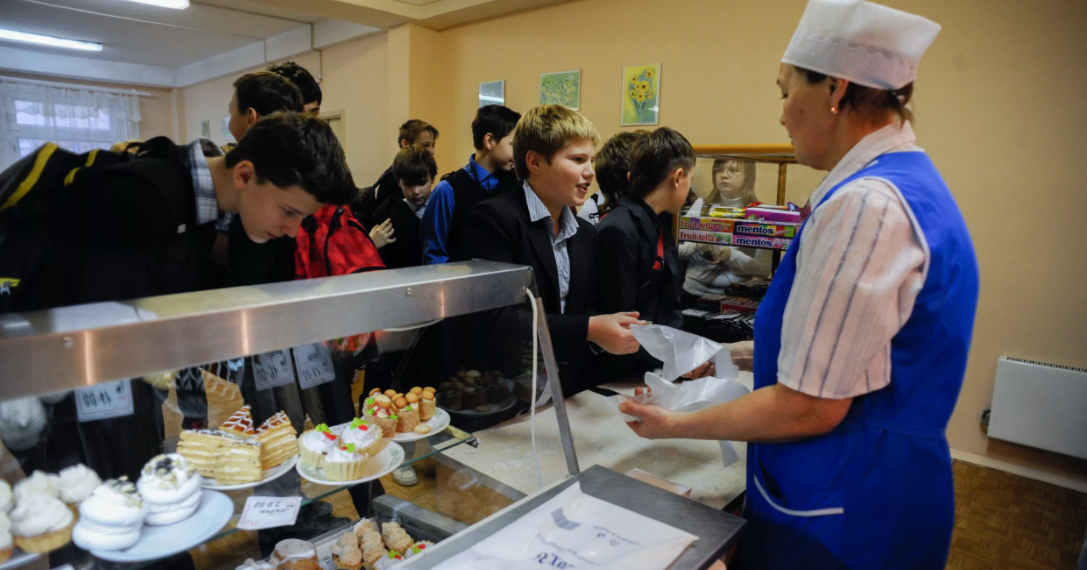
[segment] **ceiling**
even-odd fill
[[[104,46],[101,52],[76,51],[0,40],[0,70],[7,70],[164,87],[182,87],[409,23],[440,29],[488,17],[568,1],[566,0],[191,0],[189,9],[176,10],[122,0],[0,0],[0,28],[99,43]]]

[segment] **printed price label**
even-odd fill
[[[330,349],[323,343],[316,343],[294,348],[294,353],[299,383],[302,389],[307,389],[336,379]]]
[[[296,381],[289,350],[281,349],[254,356],[253,360],[254,376],[257,389],[261,391],[290,384]]]
[[[134,410],[130,381],[126,379],[97,385],[89,388],[75,390],[78,422],[86,422],[132,415]]]
[[[247,500],[242,514],[236,527],[245,530],[256,530],[295,525],[303,497],[276,497],[250,496]]]

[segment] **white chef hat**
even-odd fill
[[[915,80],[917,65],[922,55],[931,44],[941,28],[938,24],[922,17],[869,2],[854,0],[810,0],[782,61],[785,63],[873,88],[889,90],[899,89]]]

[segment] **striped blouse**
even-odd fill
[[[796,278],[786,305],[778,364],[778,381],[785,386],[816,397],[839,399],[855,397],[883,388],[891,382],[891,340],[910,317],[928,267],[928,247],[911,211],[894,186],[880,179],[858,179],[839,189],[826,203],[820,204],[829,190],[883,154],[894,152],[920,152],[909,122],[900,125],[890,125],[865,137],[843,158],[811,196],[812,213],[798,244]]]

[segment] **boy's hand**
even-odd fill
[[[370,231],[369,236],[374,243],[376,248],[380,249],[386,245],[396,242],[394,235],[394,230],[392,224],[391,219],[387,219],[383,223],[376,226]]]
[[[588,340],[596,344],[609,353],[619,355],[635,353],[641,346],[628,328],[632,325],[642,325],[646,323],[638,319],[639,313],[635,312],[595,316],[589,319]]]
[[[732,251],[732,247],[722,246],[713,252],[713,256],[709,261],[711,265],[719,265],[728,262],[731,257]]]
[[[753,371],[753,363],[754,341],[743,341],[735,343],[729,345],[730,356],[734,364],[742,371]]]

